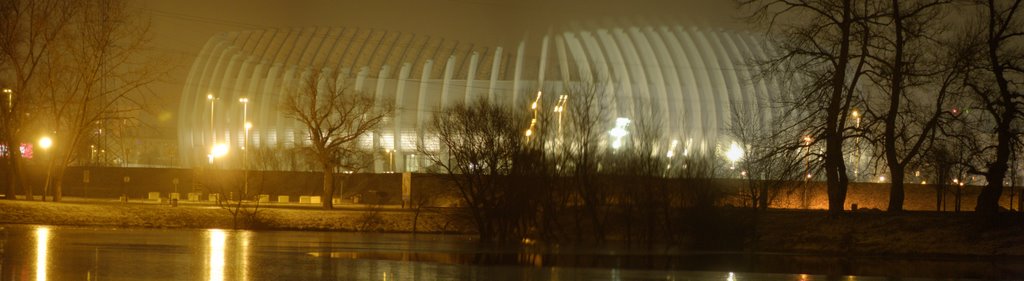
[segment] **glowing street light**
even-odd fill
[[[626,118],[620,118],[622,117],[616,119],[616,125],[613,129],[608,132],[614,139],[611,145],[613,149],[617,149],[621,147],[622,143],[622,138],[629,134],[626,128],[630,124],[630,119]]]
[[[214,145],[212,149],[211,150],[211,154],[212,158],[220,158],[226,156],[229,150],[228,146],[226,144],[220,143],[215,145]]]
[[[528,142],[536,127],[536,122],[538,115],[538,108],[540,105],[542,95],[542,91],[538,91],[535,100],[532,102],[530,110],[532,110],[533,116],[531,123],[525,134]]]
[[[394,150],[390,149],[385,150],[387,151],[389,160],[388,165],[388,172],[393,173],[394,171],[394,156]]]
[[[861,156],[859,143],[861,138],[856,138],[854,142],[855,148],[854,157],[854,161],[855,161],[853,166],[854,170],[854,180],[857,180],[859,177],[859,171],[860,165],[859,167]],[[851,114],[854,119],[855,123],[855,127],[858,131],[861,123],[861,114],[858,109],[853,109]]]
[[[47,155],[46,181],[43,187],[43,201],[47,200],[46,199],[46,195],[49,190],[51,183],[52,157],[48,152]],[[44,151],[49,149],[53,145],[53,141],[49,136],[44,136],[39,139],[38,143],[39,147],[43,149]]]
[[[566,105],[568,96],[563,94],[559,98],[554,109],[554,112],[557,113],[558,117],[558,129],[559,137],[561,137],[562,131],[562,114],[565,110]]]
[[[732,142],[728,151],[726,151],[726,158],[730,161],[731,165],[730,169],[735,169],[735,163],[742,159],[744,152],[743,148],[735,142]]]
[[[45,150],[45,149],[49,149],[53,144],[53,140],[49,137],[44,136],[38,141],[39,147]]]
[[[12,110],[13,106],[13,90],[8,88],[5,88],[1,91],[7,96],[8,102],[7,107],[9,113]]]
[[[810,146],[813,142],[813,138],[809,135],[805,135],[802,139],[805,145],[805,166],[806,180],[808,181],[812,178],[812,174],[810,172]]]

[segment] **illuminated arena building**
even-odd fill
[[[778,82],[753,80],[756,71],[747,66],[748,58],[764,59],[769,52],[753,34],[670,24],[654,25],[576,27],[557,30],[507,46],[482,46],[471,43],[410,33],[360,28],[314,28],[257,30],[224,33],[209,39],[192,66],[181,99],[178,137],[181,163],[187,167],[206,163],[213,142],[229,144],[230,150],[237,151],[244,143],[243,114],[252,124],[248,137],[250,147],[292,148],[305,140],[305,129],[279,111],[282,94],[298,87],[297,74],[325,68],[348,80],[354,88],[395,102],[395,115],[376,135],[364,137],[360,145],[367,149],[378,150],[391,159],[377,160],[374,171],[416,171],[424,164],[416,154],[417,145],[437,149],[437,141],[428,131],[431,114],[444,106],[482,97],[509,106],[528,105],[540,90],[558,97],[567,83],[599,81],[610,95],[605,98],[611,113],[608,129],[613,129],[618,118],[634,118],[640,110],[658,110],[664,128],[665,144],[671,143],[677,154],[697,153],[721,155],[721,150],[731,143],[725,131],[731,119],[733,108],[753,112],[765,112],[760,120],[769,120],[771,112],[757,110],[770,97],[780,94]],[[248,103],[238,101],[247,97]]]

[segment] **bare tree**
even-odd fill
[[[599,180],[599,165],[601,160],[608,151],[600,146],[601,142],[606,140],[607,127],[609,123],[609,110],[603,98],[608,94],[604,84],[591,82],[583,82],[567,85],[565,91],[569,100],[566,107],[567,111],[564,123],[558,126],[564,127],[564,135],[560,136],[565,147],[562,151],[564,155],[560,165],[565,172],[563,174],[567,179],[566,185],[573,189],[573,197],[582,202],[577,209],[582,208],[577,214],[573,221],[578,236],[582,233],[591,233],[597,241],[602,241],[605,236],[605,215],[608,206],[606,202],[608,195],[607,186]],[[588,221],[591,225],[592,231],[584,231],[581,224]]]
[[[436,133],[443,152],[433,152],[420,148],[428,158],[444,172],[456,187],[477,229],[481,241],[492,242],[515,241],[526,233],[521,223],[534,212],[533,205],[521,201],[529,199],[517,183],[525,166],[533,164],[523,158],[528,152],[527,138],[523,133],[530,119],[515,114],[510,108],[492,104],[481,99],[469,104],[459,104],[446,108],[434,116],[431,129]]]
[[[844,158],[844,143],[851,135],[852,126],[848,123],[851,110],[860,100],[857,94],[866,65],[868,52],[868,43],[871,33],[867,24],[869,20],[878,17],[877,1],[832,0],[814,1],[764,0],[737,0],[740,6],[750,10],[749,19],[766,25],[775,47],[781,51],[775,57],[761,63],[766,76],[782,76],[799,87],[796,94],[786,102],[791,109],[801,111],[804,117],[798,124],[804,124],[814,143],[824,141],[824,170],[827,182],[829,212],[833,215],[843,211],[849,179]]]
[[[660,113],[654,109],[642,109],[640,114],[631,123],[627,137],[629,141],[610,155],[606,156],[611,168],[606,174],[619,179],[614,198],[619,204],[626,229],[626,243],[631,243],[634,239],[650,247],[658,237],[658,231],[668,232],[664,227],[664,209],[669,202],[668,186],[665,178],[669,163],[666,148],[660,143],[663,137]]]
[[[974,158],[962,164],[968,165],[970,173],[984,176],[987,182],[978,197],[976,211],[991,214],[999,211],[999,203],[1013,151],[1020,141],[1020,128],[1024,111],[1024,96],[1019,87],[1024,81],[1024,51],[1020,47],[1024,40],[1024,23],[1021,18],[1022,1],[971,0],[968,7],[977,8],[978,21],[969,23],[959,43],[963,53],[975,55],[968,59],[964,81],[967,94],[971,101],[957,120],[976,130],[955,136],[961,140],[959,144],[966,147],[978,145],[972,148]],[[981,114],[965,114],[970,109],[975,110]]]
[[[869,62],[871,69],[868,76],[885,96],[881,99],[866,101],[865,126],[857,126],[862,131],[882,131],[876,135],[869,133],[888,169],[891,182],[888,210],[892,212],[902,211],[904,199],[904,182],[907,166],[916,162],[923,151],[927,149],[941,123],[953,116],[949,109],[952,95],[961,76],[966,57],[957,51],[944,48],[945,42],[940,41],[947,30],[940,20],[944,14],[943,8],[952,0],[932,0],[904,1],[892,0],[886,7],[885,14],[874,21],[875,30]]]
[[[53,201],[60,201],[62,196],[64,169],[75,161],[82,145],[100,121],[113,118],[128,118],[130,113],[138,109],[141,101],[140,90],[157,78],[155,65],[143,53],[147,43],[148,23],[138,20],[128,11],[127,3],[121,0],[94,0],[90,1],[29,1],[25,3],[17,1],[8,4],[14,18],[6,22],[12,40],[3,43],[5,49],[14,48],[4,52],[8,60],[24,62],[13,71],[18,82],[9,100],[10,114],[8,130],[17,130],[17,126],[26,124],[16,119],[30,117],[28,112],[23,116],[14,112],[34,108],[40,118],[31,117],[33,124],[46,129],[41,133],[54,138],[53,147],[45,151],[48,170],[44,192],[52,189]],[[28,99],[25,94],[32,94],[36,99]],[[13,94],[19,96],[16,107]]]
[[[736,165],[740,170],[741,176],[746,182],[746,190],[741,192],[741,196],[748,200],[751,207],[760,210],[767,209],[776,197],[787,188],[795,188],[803,176],[804,157],[811,157],[806,153],[800,153],[801,146],[796,146],[788,140],[799,139],[799,132],[793,132],[786,119],[791,115],[775,115],[773,119],[762,120],[764,111],[772,108],[763,108],[753,112],[746,111],[733,107],[733,118],[730,127],[730,133],[736,140],[742,156]]]
[[[79,8],[78,2],[72,1],[46,0],[41,1],[25,0],[14,0],[0,2],[0,62],[4,62],[0,68],[0,72],[6,83],[4,87],[4,110],[0,111],[0,126],[0,140],[6,150],[5,165],[9,179],[5,197],[12,200],[19,186],[31,201],[33,193],[23,174],[24,164],[19,146],[29,138],[24,128],[25,123],[33,118],[29,114],[35,110],[34,105],[39,98],[44,96],[38,77],[46,70],[47,57],[54,52],[67,28],[71,25]]]
[[[59,75],[48,84],[57,86],[50,92],[49,105],[56,131],[54,175],[53,200],[60,201],[63,188],[64,170],[77,159],[82,146],[99,123],[106,120],[117,120],[126,124],[133,114],[141,110],[145,98],[143,88],[156,80],[160,72],[153,58],[141,56],[149,41],[147,35],[149,25],[134,18],[128,9],[127,3],[121,0],[99,0],[85,2],[80,19],[73,27],[73,32],[81,34],[66,47],[78,51],[62,52],[73,54],[61,68],[70,70],[67,76]]]
[[[281,108],[285,115],[300,122],[307,129],[309,145],[305,149],[320,167],[323,173],[322,207],[326,209],[332,209],[335,190],[335,168],[354,170],[366,167],[368,159],[372,159],[372,153],[357,148],[357,140],[373,132],[393,113],[393,102],[375,100],[374,96],[352,90],[340,77],[336,77],[327,71],[315,70],[298,78],[303,82],[298,89],[286,94]]]

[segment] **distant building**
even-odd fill
[[[608,131],[647,110],[658,111],[666,138],[659,149],[676,154],[722,154],[732,144],[725,132],[732,117],[732,108],[763,114],[761,120],[772,118],[764,103],[781,92],[777,83],[757,80],[747,58],[766,59],[769,52],[756,36],[748,33],[670,24],[660,25],[587,26],[559,29],[507,46],[483,46],[461,41],[401,32],[360,28],[287,28],[224,33],[209,39],[192,66],[181,99],[178,129],[180,164],[187,167],[206,163],[214,143],[226,143],[230,153],[236,153],[243,144],[243,97],[248,98],[247,115],[253,126],[249,133],[250,150],[270,147],[286,149],[301,145],[306,139],[305,129],[279,112],[282,94],[300,86],[295,76],[322,68],[350,81],[355,89],[393,100],[397,110],[382,130],[359,141],[366,150],[392,151],[393,162],[378,159],[374,171],[417,171],[423,164],[415,149],[419,145],[437,150],[437,140],[428,132],[431,115],[445,105],[482,98],[527,110],[539,91],[550,98],[558,98],[567,83],[599,82],[611,94],[605,98],[610,111]],[[237,167],[237,159],[224,164]]]

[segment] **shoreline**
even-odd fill
[[[1024,215],[1013,213],[1001,215],[993,221],[983,222],[971,213],[950,213],[908,212],[893,214],[876,211],[860,211],[829,219],[824,211],[806,210],[771,210],[750,216],[748,210],[726,209],[716,211],[727,214],[719,224],[738,223],[750,228],[753,234],[721,233],[736,243],[723,247],[703,246],[691,240],[688,244],[667,246],[663,243],[654,243],[663,248],[673,248],[678,253],[696,254],[707,253],[749,255],[815,256],[819,257],[946,260],[983,259],[1024,259]],[[177,207],[152,203],[111,203],[107,201],[76,201],[56,203],[50,202],[0,200],[0,224],[161,229],[234,229],[231,214],[227,210],[212,204],[182,204]],[[391,206],[382,208],[327,210],[303,206],[271,206],[260,206],[255,222],[240,225],[237,229],[279,231],[311,231],[412,234],[414,211]],[[471,224],[444,213],[445,209],[422,210],[417,221],[415,234],[440,234],[471,235],[475,233]],[[609,239],[614,243],[627,243],[619,239]]]

